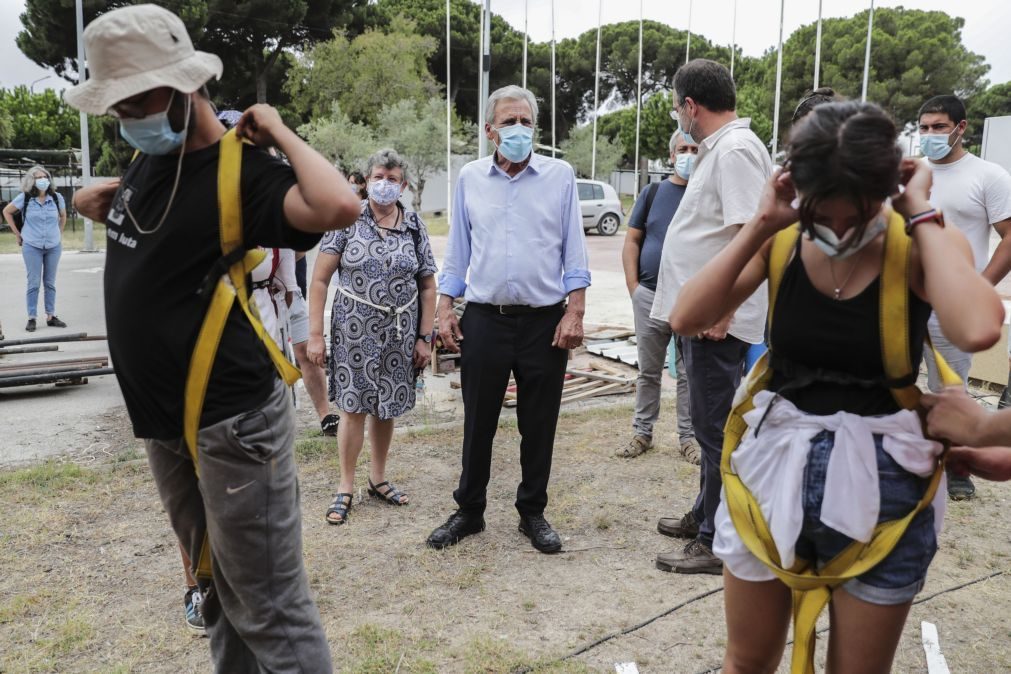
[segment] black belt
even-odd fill
[[[546,306],[514,305],[498,305],[469,302],[467,308],[473,307],[503,315],[510,315],[533,314],[554,311],[564,307],[564,302],[559,302],[555,304]]]

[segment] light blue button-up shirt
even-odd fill
[[[61,243],[61,233],[59,225],[60,212],[65,210],[65,204],[63,196],[58,193],[56,202],[51,195],[47,194],[44,203],[40,204],[37,198],[31,196],[26,207],[25,202],[25,194],[22,192],[15,196],[11,203],[21,212],[23,220],[20,232],[24,243],[37,248],[46,249],[54,248]]]
[[[493,162],[493,155],[469,163],[461,170],[453,201],[452,219],[442,273],[438,279],[440,294],[466,298],[470,302],[504,305],[548,306],[559,303],[571,292],[590,285],[591,279],[574,172],[567,162],[534,154],[525,168],[513,178]]]

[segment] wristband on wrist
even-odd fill
[[[911,235],[914,228],[923,223],[933,221],[943,228],[945,224],[942,213],[940,209],[931,209],[909,217],[906,221],[905,229],[907,234]]]

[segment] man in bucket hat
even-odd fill
[[[109,11],[90,24],[84,34],[90,78],[65,93],[66,101],[87,113],[117,116],[123,136],[140,152],[121,180],[87,187],[76,194],[75,205],[85,216],[107,223],[108,247],[105,276],[105,302],[109,348],[136,436],[144,438],[150,467],[175,532],[192,560],[200,559],[205,533],[209,542],[212,582],[202,581],[205,597],[202,607],[216,670],[231,672],[280,671],[324,672],[332,669],[328,648],[303,566],[300,515],[293,451],[293,410],[267,349],[244,312],[232,303],[222,318],[221,342],[213,359],[194,442],[184,431],[188,372],[205,316],[213,304],[198,290],[216,282],[231,260],[222,267],[219,215],[219,157],[235,157],[240,174],[242,248],[287,247],[305,251],[316,244],[322,232],[351,225],[361,206],[335,168],[285,127],[275,109],[261,104],[247,110],[237,124],[237,133],[253,143],[238,148],[216,117],[203,85],[223,72],[219,57],[194,50],[181,19],[156,5],[139,5]],[[290,167],[258,148],[276,145],[289,159]]]

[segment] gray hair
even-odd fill
[[[678,138],[684,136],[679,128],[672,135],[669,142],[669,149],[670,153],[674,154],[676,147]]]
[[[366,165],[365,178],[367,180],[371,177],[372,169],[377,166],[387,169],[401,168],[403,175],[403,180],[408,181],[408,164],[396,151],[390,148],[380,149],[368,158]]]
[[[35,181],[36,179],[34,175],[37,171],[43,172],[52,184],[52,177],[49,171],[40,165],[35,165],[22,177],[21,184],[21,190],[26,193],[32,193],[35,188]],[[52,190],[55,186],[51,184],[51,188]]]
[[[532,120],[536,126],[538,114],[538,106],[535,97],[532,92],[524,88],[514,85],[508,85],[492,92],[486,104],[485,111],[486,123],[493,125],[497,103],[501,100],[519,100],[527,102],[530,107],[532,114]]]

